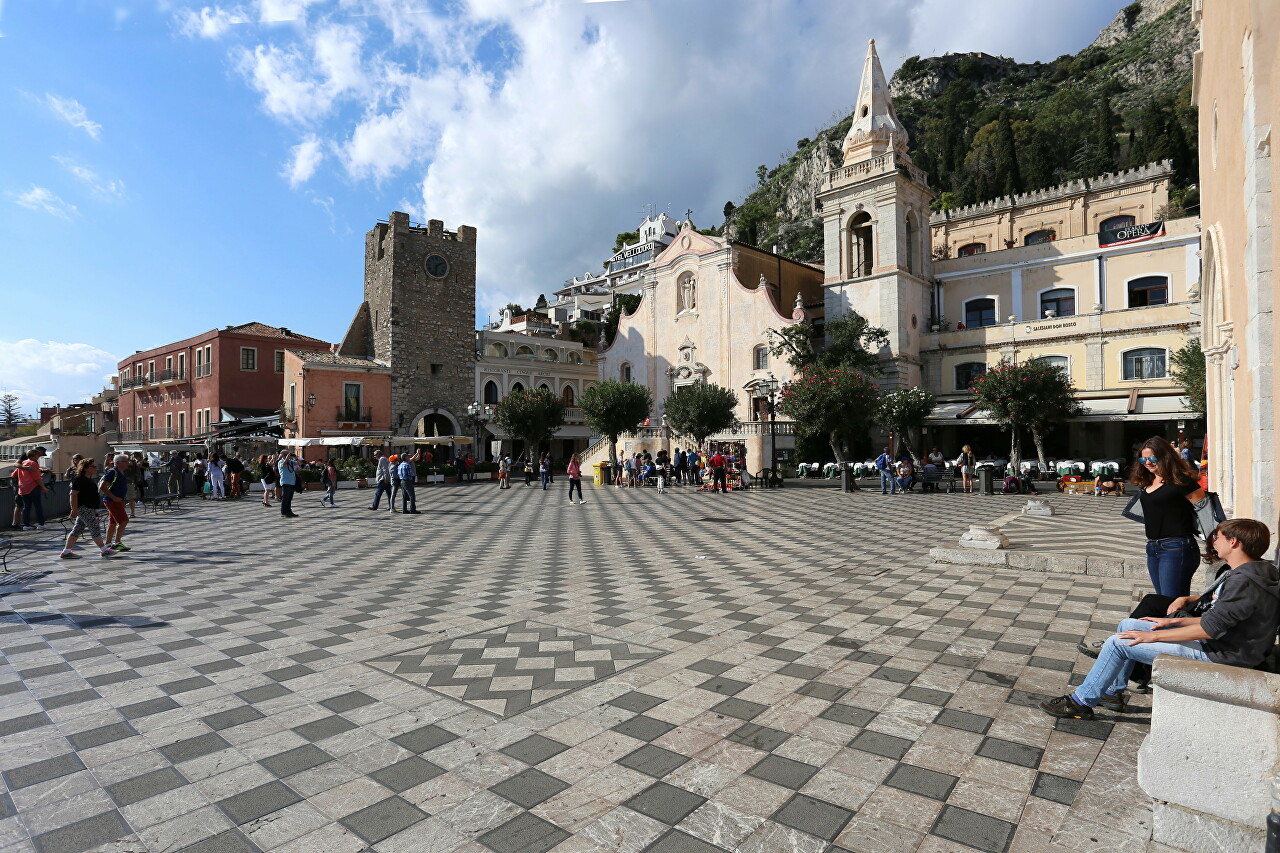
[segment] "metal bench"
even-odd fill
[[[921,492],[939,492],[939,485],[945,484],[947,493],[955,493],[955,477],[952,469],[938,469],[931,470],[921,469],[918,481],[921,485]]]
[[[164,503],[166,509],[172,509],[174,501],[182,497],[176,493],[162,493],[164,494],[147,495],[138,499],[145,511],[149,505],[153,513],[159,511],[159,504]]]

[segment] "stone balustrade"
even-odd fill
[[[1264,853],[1267,816],[1277,807],[1277,763],[1280,758],[1280,675],[1171,657],[1159,657],[1152,676],[1156,686],[1150,732],[1139,751],[1137,773],[1139,786],[1154,800],[1153,841],[1191,853]]]

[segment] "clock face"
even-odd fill
[[[447,260],[438,254],[431,254],[425,259],[424,268],[429,275],[436,278],[442,278],[446,276],[449,268]]]

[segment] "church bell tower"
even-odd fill
[[[907,134],[895,111],[873,40],[869,42],[852,124],[843,144],[843,162],[827,174],[817,198],[824,226],[825,288],[825,315],[828,321],[854,310],[889,333],[889,345],[880,352],[884,373],[880,384],[890,387],[909,387],[921,385],[920,343],[930,324],[932,269],[929,233],[930,204],[934,196],[927,185],[927,176],[910,161]]]

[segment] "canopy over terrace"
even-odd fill
[[[324,446],[379,446],[442,445],[464,445],[472,443],[472,438],[465,436],[436,436],[428,437],[406,436],[353,436],[306,438],[282,438],[277,440],[278,445],[297,447]]]

